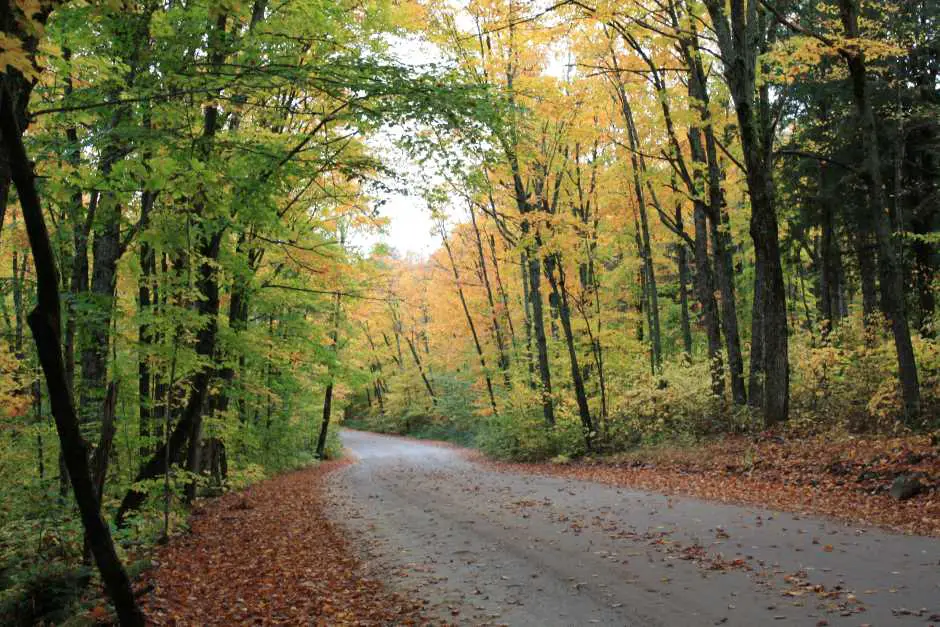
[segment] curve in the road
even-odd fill
[[[871,528],[859,529],[830,521],[635,491],[569,479],[493,471],[467,461],[459,450],[413,440],[345,430],[342,440],[358,461],[336,477],[331,489],[338,521],[360,537],[377,574],[397,588],[428,601],[431,616],[461,624],[558,625],[752,625],[764,623],[811,625],[924,624],[940,609],[940,543],[936,539],[894,535]]]

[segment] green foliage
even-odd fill
[[[80,612],[87,585],[91,577],[91,570],[87,568],[77,568],[61,561],[32,563],[25,568],[21,565],[0,564],[0,622],[12,626],[29,626],[43,624],[63,624]]]
[[[652,376],[647,369],[631,374],[632,386],[623,388],[612,400],[612,415],[606,426],[607,446],[616,450],[642,443],[650,444],[676,438],[697,438],[718,433],[733,432],[747,426],[739,422],[738,416],[724,399],[716,398],[712,392],[708,361],[687,362],[684,358],[676,358],[664,364],[662,375]]]
[[[339,429],[336,425],[336,423],[331,423],[330,427],[328,430],[326,444],[324,450],[324,458],[327,460],[333,460],[342,458],[344,448],[339,433]]]
[[[541,411],[541,404],[537,392],[526,386],[515,387],[501,399],[503,404],[500,413],[486,418],[477,437],[477,445],[487,454],[499,459],[522,461],[534,461],[547,459],[560,455],[575,457],[582,455],[586,450],[583,429],[572,407],[565,405],[559,406],[554,427],[548,428]]]

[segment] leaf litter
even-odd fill
[[[365,569],[341,529],[329,520],[324,486],[328,475],[350,462],[325,462],[313,467],[289,473],[259,483],[246,490],[199,503],[192,512],[190,532],[175,537],[157,552],[154,567],[145,575],[152,590],[142,601],[149,625],[425,625],[421,602],[408,599],[387,589],[380,581],[365,574]]]
[[[848,522],[881,526],[901,533],[940,536],[940,448],[927,436],[886,438],[820,435],[815,437],[786,438],[772,433],[755,437],[728,437],[692,448],[666,447],[631,452],[563,464],[498,462],[485,459],[482,454],[470,453],[471,458],[498,470],[532,472],[738,504],[755,505],[791,512],[821,515]],[[890,495],[892,483],[899,477],[917,477],[924,488],[911,498],[899,501]]]

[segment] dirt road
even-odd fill
[[[460,624],[557,625],[754,625],[764,623],[804,625],[940,625],[940,539],[901,536],[814,518],[647,493],[560,478],[493,471],[465,460],[460,450],[404,439],[344,430],[343,440],[358,462],[337,474],[330,489],[338,521],[359,538],[372,571],[395,588],[428,601],[430,615]]]

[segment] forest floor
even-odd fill
[[[330,477],[330,516],[350,534],[368,572],[404,596],[426,600],[425,615],[437,620],[472,625],[752,625],[770,621],[799,625],[922,624],[940,622],[940,539],[886,532],[882,529],[760,507],[745,507],[629,487],[582,479],[589,470],[573,466],[543,466],[478,463],[465,450],[402,438],[345,430],[342,439],[358,460]]]
[[[940,448],[926,435],[888,438],[828,434],[809,437],[725,437],[710,443],[686,447],[669,445],[568,463],[507,463],[488,461],[479,453],[472,454],[475,460],[497,469],[539,473],[732,503],[762,506],[791,512],[829,516],[849,522],[879,526],[903,533],[940,536]],[[917,494],[899,501],[890,494],[892,485],[900,476],[918,483]]]
[[[200,503],[191,516],[191,532],[174,537],[168,545],[160,549],[146,578],[154,590],[142,599],[149,625],[269,625],[354,624],[359,625],[424,624],[419,604],[388,590],[377,578],[368,577],[341,529],[327,517],[324,488],[327,478],[349,462],[328,462],[303,470],[292,472],[259,483],[245,490]]]

